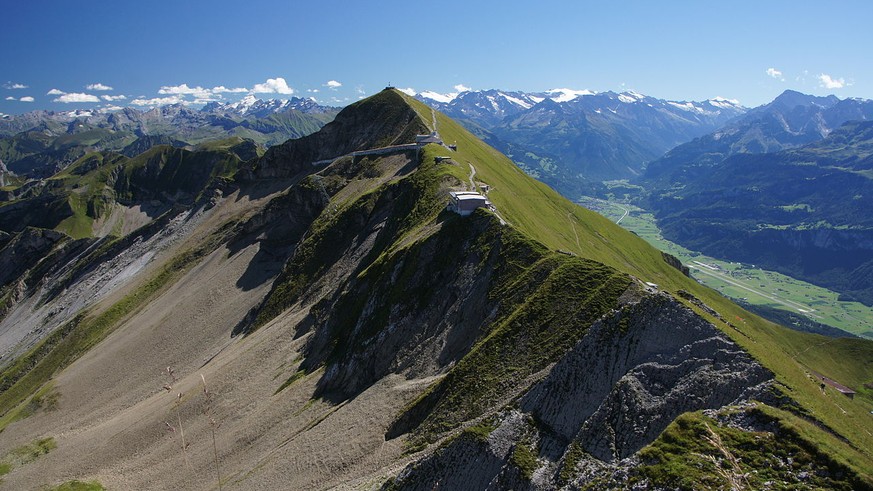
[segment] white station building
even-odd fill
[[[484,207],[489,209],[493,208],[491,202],[484,196],[476,192],[466,191],[449,192],[450,201],[446,208],[462,216],[466,216],[472,214],[476,209]]]

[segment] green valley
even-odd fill
[[[633,204],[612,200],[587,197],[577,201],[582,205],[620,223],[625,228],[636,234],[658,249],[675,256],[692,269],[692,275],[700,282],[741,303],[772,308],[807,318],[814,322],[824,324],[857,335],[873,339],[873,309],[861,303],[840,300],[840,294],[818,286],[772,271],[745,264],[717,259],[681,246],[663,237],[658,227],[653,214]]]

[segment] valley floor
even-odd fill
[[[753,265],[732,262],[710,257],[688,249],[668,240],[662,236],[652,213],[637,206],[614,200],[584,197],[576,201],[582,206],[598,212],[636,234],[660,250],[676,256],[691,269],[692,275],[696,280],[741,303],[772,308],[802,315],[816,322],[873,340],[873,327],[869,320],[873,318],[873,309],[857,302],[838,301],[839,293],[778,273],[758,268]]]

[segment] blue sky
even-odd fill
[[[259,97],[314,97],[323,104],[344,105],[387,85],[448,93],[460,87],[534,91],[556,88],[631,91],[673,100],[700,100],[719,96],[738,100],[749,107],[765,103],[789,88],[812,94],[873,98],[873,68],[869,51],[873,44],[873,1],[858,1],[541,1],[537,2],[413,1],[341,2],[187,0],[134,2],[128,1],[0,0],[0,113],[15,114],[36,109],[70,110],[112,105],[144,107],[155,103],[212,99],[235,100],[252,93]]]

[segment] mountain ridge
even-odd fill
[[[59,112],[35,111],[0,121],[0,160],[5,162],[7,170],[25,177],[48,177],[87,153],[94,151],[120,151],[129,153],[136,149],[142,152],[148,148],[144,142],[154,140],[180,147],[185,147],[220,138],[237,137],[250,139],[261,145],[271,145],[312,133],[331,120],[338,110],[331,107],[318,105],[313,100],[294,97],[288,100],[260,100],[251,96],[235,103],[210,103],[199,109],[191,109],[182,104],[169,105],[143,110],[126,107],[119,110],[80,110]]]
[[[416,97],[462,122],[471,130],[481,127],[494,137],[492,144],[510,152],[514,161],[528,172],[546,182],[565,195],[572,196],[596,188],[601,180],[624,179],[638,176],[648,161],[653,160],[677,145],[713,130],[748,110],[736,102],[720,98],[699,102],[661,100],[631,91],[619,93],[611,92],[572,91],[567,88],[539,93],[510,92],[497,90],[466,91],[439,99],[428,98],[424,92]]]
[[[0,452],[40,435],[56,435],[59,448],[4,477],[10,485],[96,475],[109,486],[206,489],[215,486],[183,464],[183,457],[197,469],[211,468],[213,451],[220,456],[219,478],[227,488],[333,487],[355,482],[404,487],[397,470],[409,461],[414,466],[463,441],[493,440],[503,451],[495,461],[481,446],[473,448],[473,460],[492,462],[509,477],[498,482],[535,487],[562,465],[571,479],[584,479],[586,466],[607,465],[595,457],[577,457],[579,447],[606,457],[599,433],[567,442],[513,416],[513,400],[530,392],[533,382],[557,383],[576,352],[588,346],[615,375],[605,378],[582,368],[605,397],[590,400],[597,421],[634,420],[633,386],[652,392],[695,387],[695,394],[712,394],[721,367],[735,367],[727,353],[751,352],[750,375],[735,387],[758,386],[768,373],[754,368],[757,362],[773,368],[773,397],[791,399],[858,446],[802,462],[825,483],[870,486],[863,424],[865,393],[842,405],[850,416],[834,416],[830,396],[804,374],[800,361],[853,385],[871,374],[869,365],[833,367],[816,355],[871,350],[867,341],[839,339],[814,351],[821,338],[787,331],[748,314],[690,279],[637,237],[596,214],[580,208],[529,177],[450,118],[390,89],[348,107],[319,133],[284,145],[246,162],[221,193],[190,204],[167,220],[175,225],[164,232],[141,231],[142,239],[116,243],[112,258],[142,257],[142,250],[128,247],[160,239],[165,245],[130,278],[116,278],[119,288],[83,313],[56,344],[44,344],[1,374],[4,435]],[[645,361],[620,366],[598,343],[612,345],[618,354],[642,332],[662,340],[692,343],[664,373]],[[448,189],[482,189],[482,182],[500,217],[484,208],[465,218],[445,209]],[[349,150],[409,141],[423,129],[435,131],[456,149],[437,144],[380,155],[348,155]],[[673,416],[652,405],[652,411],[665,416],[642,437],[628,435],[626,453],[647,445]],[[83,275],[45,304],[46,311],[95,283]],[[210,422],[200,415],[207,380],[213,415],[221,424],[209,446]],[[682,410],[716,410],[725,402],[689,396]],[[58,409],[49,412],[33,401],[40,390],[57,393]],[[840,440],[804,421],[797,424],[827,445],[841,445]],[[661,336],[678,330],[670,319],[679,312],[689,320],[688,338]],[[653,472],[638,476],[659,487],[675,486],[674,476]],[[166,430],[184,421],[188,448]],[[649,453],[645,464],[664,469],[666,454]],[[169,367],[171,392],[161,389],[157,374]],[[722,483],[714,464],[698,482]],[[430,488],[446,474],[426,474],[419,487]],[[23,298],[8,316],[26,316]],[[110,274],[93,262],[88,274]],[[727,440],[726,447],[739,453],[743,447]],[[30,401],[37,407],[32,414],[21,413]],[[714,423],[713,431],[726,432],[728,425]],[[417,421],[416,430],[397,421]],[[582,431],[584,421],[566,424]],[[133,270],[127,262],[115,272]],[[798,456],[794,447],[779,447]]]
[[[816,97],[790,90],[786,91],[770,103],[751,110],[743,116],[721,129],[674,148],[661,158],[650,163],[641,179],[663,187],[671,182],[692,180],[695,172],[705,172],[708,167],[738,153],[768,153],[793,148],[820,140],[837,127],[850,120],[868,120],[873,118],[873,101],[852,99],[840,100],[834,96]]]

